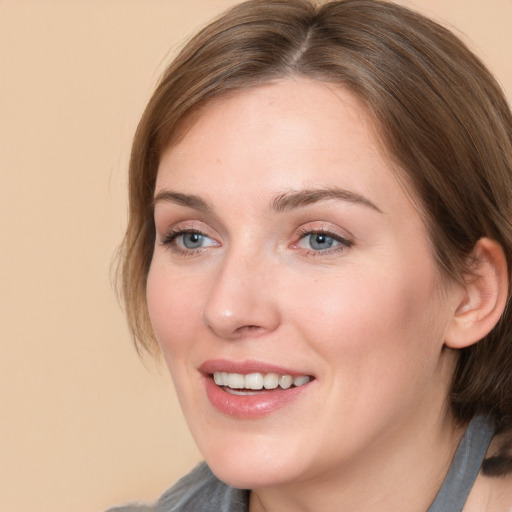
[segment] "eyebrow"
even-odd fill
[[[365,197],[357,193],[347,190],[339,188],[321,188],[317,189],[294,190],[278,195],[271,203],[271,210],[278,212],[282,212],[311,205],[318,202],[332,199],[345,201],[350,203],[359,204],[370,208],[380,213],[383,213],[374,203]]]
[[[154,208],[158,202],[169,202],[201,211],[208,211],[212,209],[210,205],[200,197],[196,195],[186,194],[167,190],[163,190],[156,194],[153,200],[153,206]]]
[[[270,204],[270,211],[278,213],[300,208],[308,206],[326,200],[340,200],[368,207],[380,213],[383,213],[374,203],[365,197],[357,193],[347,190],[339,188],[321,188],[316,189],[292,190],[281,194],[274,198]],[[204,199],[196,195],[177,192],[166,190],[162,190],[153,198],[153,207],[160,202],[169,202],[204,212],[214,210]]]

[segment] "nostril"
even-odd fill
[[[244,334],[259,335],[264,333],[265,329],[262,327],[255,325],[249,325],[245,326],[238,327],[235,332],[238,334]]]

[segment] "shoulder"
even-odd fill
[[[498,476],[492,476],[480,471],[464,508],[464,512],[512,512],[512,470]],[[486,454],[486,458],[494,458],[498,452],[502,452],[505,444],[510,445],[510,433],[495,436],[492,441]]]
[[[211,471],[206,463],[202,463],[170,489],[158,500],[156,512],[206,511],[215,510],[221,512],[245,512],[248,499],[247,491],[235,489],[220,481]]]
[[[157,503],[152,506],[146,506],[134,505],[111,509],[106,512],[183,512],[187,511],[202,512],[209,512],[213,510],[220,512],[247,512],[248,492],[243,490],[235,489],[217,479],[205,463],[201,463],[192,471],[181,479],[161,496]]]

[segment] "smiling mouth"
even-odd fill
[[[223,372],[213,372],[213,378],[216,384],[228,393],[235,395],[254,395],[263,392],[278,389],[286,390],[290,388],[303,386],[312,380],[312,377],[305,375],[292,376],[287,374],[282,375],[275,373],[254,373],[246,374]]]

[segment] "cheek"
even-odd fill
[[[343,275],[326,277],[323,282],[318,280],[306,287],[308,292],[291,291],[289,308],[294,310],[293,316],[300,325],[302,331],[324,358],[345,362],[350,360],[352,365],[366,366],[373,364],[381,368],[384,360],[395,366],[403,359],[411,363],[421,362],[421,354],[433,353],[438,349],[444,325],[441,317],[432,275],[428,272],[409,272],[398,269],[394,272],[387,266],[387,273],[376,271],[348,272]],[[297,304],[296,297],[305,297]]]
[[[373,428],[377,418],[390,421],[395,417],[405,418],[412,407],[420,401],[433,381],[442,345],[443,321],[438,303],[433,299],[436,293],[428,290],[426,281],[402,278],[388,274],[384,276],[368,273],[331,281],[330,286],[325,293],[314,292],[309,296],[307,317],[297,316],[302,334],[316,354],[316,359],[324,362],[326,386],[330,391],[325,397],[322,407],[332,415],[330,422],[334,424],[352,422],[352,418],[360,418],[354,431],[362,432],[366,428]]]
[[[146,292],[147,302],[150,319],[157,340],[165,356],[172,353],[177,352],[187,346],[188,340],[193,339],[197,322],[201,317],[201,303],[199,289],[196,284],[172,274],[168,269],[157,261],[153,261],[148,276]]]

